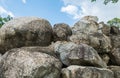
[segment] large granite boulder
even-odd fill
[[[110,34],[111,33],[113,35],[120,35],[120,31],[118,27],[114,26],[111,26]]]
[[[53,28],[53,33],[54,41],[67,41],[69,36],[72,35],[72,32],[70,27],[68,27],[70,26],[64,23],[57,23],[59,24],[55,24]]]
[[[120,66],[108,66],[108,69],[112,70],[114,74],[114,78],[120,78]]]
[[[110,33],[111,27],[106,24],[103,23],[105,22],[100,22],[99,25],[99,34],[100,32],[108,36],[110,35]]]
[[[111,36],[111,41],[113,49],[114,48],[120,48],[120,35],[111,35],[110,38]]]
[[[58,42],[54,44],[54,48],[57,55],[59,55],[60,58],[63,64],[68,66],[71,65],[80,65],[93,66],[102,67],[106,67],[106,63],[101,59],[96,50],[89,46],[85,44],[82,44],[78,45],[72,42]]]
[[[66,68],[63,68],[62,71],[62,78],[114,78],[113,72],[111,70],[104,68],[88,67],[81,66],[73,65]]]
[[[78,33],[80,34],[75,34],[70,36],[69,39],[70,41],[75,43],[78,44],[82,43],[90,45],[88,44],[90,44],[89,40],[89,36],[87,34],[83,33]]]
[[[17,18],[12,20],[5,24],[4,24],[0,30],[0,51],[1,53],[5,53],[8,50],[14,48],[16,48],[24,46],[46,46],[50,44],[52,39],[51,40],[52,36],[52,28],[50,24],[47,20],[41,18],[33,17],[20,17],[22,18]]]
[[[89,45],[96,49],[99,53],[107,53],[111,51],[112,46],[111,45],[111,41],[109,37],[103,34],[99,33],[92,33],[94,34],[89,34],[89,40],[90,44]]]
[[[83,16],[85,17],[81,18],[81,20],[85,20],[98,22],[98,20],[99,20],[97,16]]]
[[[116,65],[120,65],[120,48],[114,48],[110,53],[110,59],[112,63],[112,64]]]
[[[59,78],[61,70],[62,65],[59,59],[56,59],[58,58],[53,55],[55,55],[54,52],[50,52],[50,49],[49,48],[35,47],[23,47],[25,48],[21,48],[13,49],[8,51],[4,54],[0,64],[0,78]]]
[[[84,33],[88,34],[96,32],[98,32],[98,27],[99,27],[97,23],[98,22],[96,22],[92,20],[81,20],[77,22],[77,24],[76,22],[72,28],[72,33],[75,34]]]
[[[70,42],[71,41],[77,44],[83,43],[91,46],[97,50],[99,54],[100,53],[107,53],[111,50],[112,46],[111,47],[111,42],[110,38],[105,35],[101,33],[92,33],[90,34],[81,33],[74,35],[70,36],[69,40],[70,38]]]

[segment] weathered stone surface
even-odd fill
[[[103,61],[107,64],[109,63],[110,58],[108,54],[99,54]]]
[[[120,48],[120,35],[111,35],[110,38],[111,36],[111,41],[113,49],[114,48]]]
[[[113,35],[120,35],[120,31],[118,27],[114,26],[111,26],[110,34],[111,33]]]
[[[78,44],[82,43],[90,45],[89,44],[89,36],[87,34],[83,33],[78,33],[80,34],[73,35],[69,37],[69,39],[70,41],[75,43]]]
[[[110,51],[112,47],[111,45],[111,41],[110,38],[105,35],[101,33],[94,33],[90,34],[81,33],[74,35],[73,35],[69,38],[70,40],[71,41],[77,44],[78,44],[82,43],[87,44],[91,46],[96,49],[99,53],[106,53]]]
[[[90,20],[97,22],[98,22],[98,17],[96,16],[83,16],[85,17],[81,18],[81,20],[85,20],[92,21]]]
[[[99,53],[106,53],[110,51],[112,47],[111,45],[111,41],[110,38],[103,34],[99,33],[92,33],[94,34],[90,34],[89,37],[90,44],[89,45],[96,49]]]
[[[91,47],[85,44],[82,44],[78,45],[72,42],[58,42],[54,44],[54,48],[56,53],[59,55],[61,56],[59,56],[63,64],[68,65],[66,66],[73,65],[84,65],[89,66],[90,65],[100,67],[106,67],[106,66],[105,62],[101,59],[96,50],[95,50]]]
[[[64,23],[58,23],[60,24],[55,24],[53,28],[53,31],[54,41],[67,41],[69,36],[72,35],[72,31],[70,27],[68,27],[70,26]]]
[[[24,46],[46,46],[50,44],[51,43],[52,33],[52,28],[50,24],[47,20],[41,18],[33,17],[20,17],[22,18],[17,18],[8,22],[9,23],[4,24],[0,30],[0,52],[2,53],[6,53],[4,52],[10,49],[15,48],[16,48]]]
[[[98,25],[95,21],[89,20],[91,21],[87,20],[81,20],[77,22],[77,24],[76,22],[72,28],[72,33],[75,34],[84,33],[88,34],[96,32],[98,32]]]
[[[59,78],[62,64],[61,64],[60,60],[55,57],[52,55],[50,55],[54,53],[52,52],[47,52],[47,49],[46,51],[44,47],[43,50],[41,47],[39,50],[39,47],[23,47],[25,48],[21,48],[13,49],[7,52],[3,55],[3,59],[1,60],[0,67],[0,78]]]
[[[100,32],[106,35],[109,36],[110,34],[111,27],[105,24],[103,23],[105,22],[100,22],[99,25],[99,31],[102,31]]]
[[[120,66],[108,66],[108,69],[112,70],[114,74],[114,78],[120,78]]]
[[[79,66],[75,65],[73,65],[66,68],[63,68],[62,71],[62,78],[114,78],[113,72],[111,70],[104,68],[88,67]]]
[[[110,53],[111,62],[116,65],[120,65],[120,48],[114,48]]]

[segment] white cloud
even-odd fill
[[[22,0],[22,1],[25,5],[26,1],[26,0]]]
[[[78,13],[79,10],[78,7],[77,7],[73,5],[68,5],[66,6],[65,6],[61,8],[61,12],[65,12],[73,16],[74,20],[75,19],[79,18],[77,13]]]
[[[13,17],[14,17],[14,14],[12,12],[8,11],[4,8],[1,6],[0,7],[0,15],[9,15]]]
[[[77,19],[87,15],[91,15],[98,16],[100,21],[106,21],[115,17],[119,17],[120,19],[120,1],[116,4],[109,3],[108,5],[104,5],[103,2],[104,1],[98,0],[97,1],[92,3],[90,1],[92,0],[63,0],[64,4],[65,5],[61,8],[61,12],[64,12],[68,14],[73,16],[73,19]],[[67,7],[71,5],[75,7],[76,8],[69,8]],[[63,11],[63,7],[65,9],[66,7],[66,10]]]

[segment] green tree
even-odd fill
[[[110,2],[115,3],[116,3],[120,0],[104,0],[104,3],[105,5]],[[93,2],[97,0],[91,0]]]
[[[120,28],[120,18],[114,18],[110,20],[106,23],[111,26],[115,26]]]
[[[9,15],[6,17],[1,17],[0,15],[0,27],[3,27],[1,26],[12,19],[14,18]]]

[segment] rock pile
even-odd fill
[[[71,28],[68,24],[62,23],[55,24],[53,28],[52,27],[50,23],[46,20],[41,18],[33,17],[23,17],[14,19],[3,25],[1,29],[0,30],[0,78],[120,78],[120,32],[118,28],[114,26],[111,27],[107,25],[102,22],[98,23],[98,18],[95,16],[86,16],[72,26]]]

